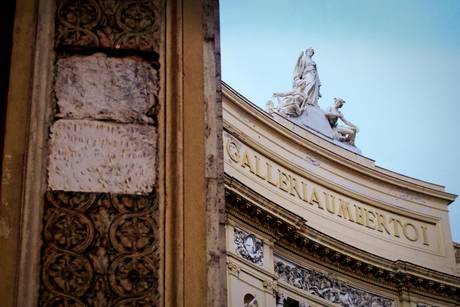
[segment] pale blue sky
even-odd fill
[[[284,1],[256,0],[221,0],[221,33],[222,79],[254,103],[263,108],[273,92],[282,92],[290,89],[293,69],[299,53],[310,46],[316,50],[315,58],[322,84],[322,97],[319,103],[323,109],[331,105],[333,97],[342,97],[348,102],[342,109],[347,118],[361,128],[356,141],[364,155],[375,160],[377,165],[409,176],[446,186],[448,192],[460,194],[460,128],[459,123],[460,99],[460,0],[288,0]],[[453,239],[460,243],[460,200],[448,206]]]

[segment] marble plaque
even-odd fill
[[[100,53],[89,56],[74,56],[58,59],[57,66],[55,90],[59,112],[57,116],[62,118],[83,119],[96,119],[111,120],[124,123],[150,123],[154,121],[146,114],[154,112],[157,104],[158,86],[158,79],[157,72],[149,63],[137,58],[112,58]]]
[[[127,124],[117,124],[97,121],[81,120],[69,120],[61,119],[54,123],[51,129],[50,152],[48,171],[49,189],[56,190],[90,192],[104,192],[134,194],[145,194],[151,192],[155,183],[156,165],[156,134],[155,127],[147,125]]]

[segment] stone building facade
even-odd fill
[[[8,86],[2,80],[1,97],[2,176],[0,214],[0,306],[226,306],[224,204],[218,10],[218,1],[104,0],[18,0],[8,2],[2,30],[2,76],[7,76]]]
[[[440,187],[375,167],[373,161],[327,140],[313,131],[302,128],[282,117],[260,110],[220,81],[219,3],[215,0],[9,0],[2,17],[2,54],[0,71],[5,80],[0,87],[1,110],[0,267],[0,306],[429,306],[454,306],[459,304],[459,246],[452,244],[446,206],[456,198]]]
[[[248,101],[229,86],[223,84],[225,192],[227,212],[227,281],[229,306],[458,306],[460,289],[458,246],[452,242],[447,209],[456,196],[445,192],[443,187],[401,175],[379,167],[371,160],[337,143],[314,130],[296,124],[279,114],[265,112]]]

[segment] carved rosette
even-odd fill
[[[351,286],[329,275],[309,269],[303,268],[284,260],[279,259],[275,259],[274,269],[275,273],[279,278],[290,285],[303,290],[309,293],[320,297],[333,303],[343,306],[376,306],[389,307],[394,306],[393,301],[387,298],[373,294]]]
[[[161,9],[162,1],[143,0],[58,0],[56,15],[56,46],[101,48],[127,50],[135,50],[147,52],[158,52],[160,43],[161,17]]]
[[[249,260],[254,263],[258,265],[263,266],[263,261],[264,257],[263,252],[263,242],[252,234],[250,234],[242,230],[234,228],[234,247],[236,253],[244,258]]]
[[[159,266],[157,220],[157,202],[154,196],[114,195],[103,193],[85,193],[50,191],[46,193],[46,203],[44,219],[42,264],[40,298],[40,306],[155,306],[158,302],[158,278]]]

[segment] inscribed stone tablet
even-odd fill
[[[73,56],[59,59],[57,63],[57,70],[55,90],[59,112],[57,117],[79,119],[108,119],[125,123],[153,123],[152,119],[146,115],[156,104],[158,92],[158,82],[157,71],[148,63],[138,58],[112,58],[100,53],[89,56]]]
[[[145,194],[151,192],[155,183],[156,141],[156,134],[155,127],[147,125],[123,124],[117,124],[97,121],[81,120],[59,120],[51,127],[50,156],[48,170],[49,187],[54,190],[93,192],[105,192],[135,194]]]

